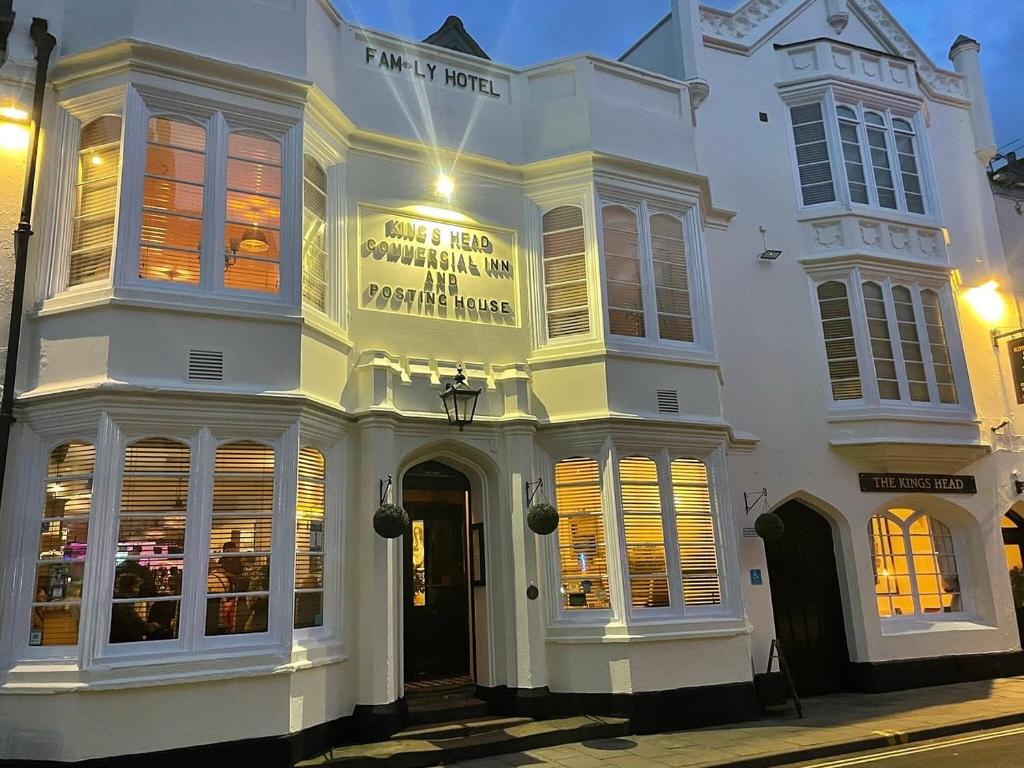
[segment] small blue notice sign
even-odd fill
[[[750,581],[752,585],[763,585],[763,578],[761,569],[751,569],[750,572]]]

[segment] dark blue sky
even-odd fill
[[[493,59],[519,67],[586,51],[615,59],[669,11],[669,0],[332,0],[348,21],[420,40],[436,29],[450,13],[462,18],[468,30]],[[947,55],[950,44],[962,32],[982,42],[982,59],[999,145],[1024,139],[1024,49],[1019,32],[1024,25],[1024,0],[882,0],[939,67],[951,67]],[[734,8],[741,0],[705,0],[706,5]]]

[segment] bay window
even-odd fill
[[[322,312],[327,311],[327,233],[326,229],[327,211],[327,175],[324,169],[314,158],[306,154],[303,163],[304,172],[303,199],[303,228],[302,245],[303,277],[302,286],[303,300],[309,305]]]
[[[122,121],[119,116],[104,115],[91,121],[82,128],[80,134],[77,170],[77,184],[67,282],[68,287],[107,280],[110,273],[115,241],[114,227],[119,179]]]
[[[555,467],[555,492],[559,521],[557,535],[560,568],[562,607],[567,610],[610,609],[610,601],[600,471],[598,462],[592,459],[572,458],[559,461]]]
[[[227,158],[226,222],[224,229],[224,265],[223,282],[225,288],[275,294],[279,291],[280,271],[281,200],[281,144],[274,139],[248,131],[233,131],[228,135]]]
[[[804,207],[834,202],[859,204],[911,214],[925,214],[930,212],[922,180],[920,151],[914,117],[896,114],[893,109],[876,108],[857,101],[844,101],[841,94],[829,90],[823,98],[809,103],[791,105],[790,115],[801,200]]]
[[[561,206],[545,213],[542,218],[542,265],[547,339],[590,334],[590,319],[586,248],[583,212],[579,206]]]
[[[324,532],[326,492],[326,467],[323,455],[317,449],[306,447],[299,452],[295,550],[295,583],[294,627],[298,629],[322,626],[324,609]]]

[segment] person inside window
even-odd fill
[[[110,633],[110,643],[135,642],[150,639],[149,635],[159,629],[159,625],[145,621],[136,610],[137,603],[114,603],[112,607]],[[120,573],[116,579],[114,593],[115,599],[120,599],[138,597],[142,580],[136,573]]]
[[[239,549],[239,542],[231,540],[224,543],[221,556],[211,567],[208,576],[208,595],[247,592],[249,579],[246,574],[244,558],[237,556]],[[244,630],[246,618],[249,613],[244,602],[240,604],[239,598],[233,597],[208,598],[207,604],[206,635],[232,634]],[[238,615],[241,607],[243,616]]]

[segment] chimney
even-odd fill
[[[700,62],[703,52],[703,37],[699,14],[699,0],[671,0],[671,23],[673,31],[673,38],[676,49],[674,58],[677,63],[672,74],[676,78],[683,80],[691,80],[699,78],[701,69]]]
[[[970,113],[975,142],[975,154],[983,164],[988,164],[995,156],[997,152],[987,95],[984,84],[979,58],[980,44],[975,40],[961,34],[954,42],[949,53],[949,57],[955,69],[964,79],[968,96],[971,101]]]

